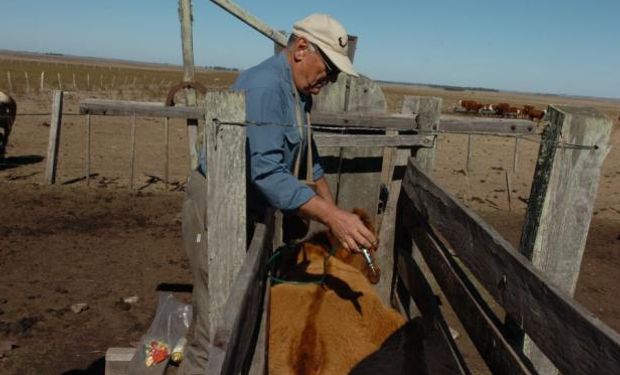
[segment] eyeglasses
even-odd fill
[[[328,77],[332,78],[337,77],[340,72],[340,70],[331,61],[324,53],[319,47],[311,43],[310,42],[311,50],[314,52],[318,52],[326,68],[327,77]]]

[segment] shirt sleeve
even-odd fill
[[[313,166],[313,181],[317,181],[318,180],[322,177],[324,176],[324,171],[321,165],[320,160],[320,156],[314,139],[312,136],[312,140],[311,144],[312,146],[313,160],[314,165]]]
[[[266,88],[253,88],[246,91],[246,120],[257,124],[247,126],[247,132],[250,178],[251,183],[264,195],[270,205],[282,210],[295,210],[312,198],[315,194],[312,190],[292,175],[284,161],[284,148],[286,125],[286,112],[284,106],[285,101],[278,90]]]

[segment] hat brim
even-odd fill
[[[315,42],[320,49],[339,70],[344,73],[354,77],[359,77],[359,75],[355,69],[352,63],[348,57],[339,53],[335,52],[328,48],[325,48],[320,42],[318,43]]]

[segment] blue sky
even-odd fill
[[[274,0],[237,0],[236,3],[275,28],[289,30],[294,22],[313,12],[329,13],[341,21],[350,33],[359,36],[355,64],[360,71],[373,79],[464,86],[475,86],[509,90],[620,98],[620,0],[535,0],[512,1],[490,0],[385,1],[353,0],[278,1]],[[181,64],[180,30],[177,11],[178,0],[53,0],[5,0],[0,25],[0,49],[64,53],[68,54]],[[197,65],[217,65],[245,69],[272,55],[273,45],[270,41],[207,0],[194,0],[194,45]]]

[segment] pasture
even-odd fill
[[[0,208],[0,340],[16,340],[18,347],[0,357],[0,374],[57,373],[102,368],[102,359],[108,346],[132,346],[148,327],[156,306],[155,289],[159,283],[191,283],[191,275],[182,246],[180,220],[183,185],[188,166],[185,120],[170,120],[170,183],[167,191],[161,180],[164,169],[164,137],[163,120],[137,118],[135,190],[129,188],[130,119],[93,117],[92,182],[88,188],[83,180],[72,182],[85,174],[86,136],[84,116],[78,115],[78,101],[91,97],[117,99],[163,101],[169,86],[180,81],[183,73],[181,68],[105,61],[68,59],[52,56],[27,56],[8,54],[0,56],[0,90],[7,91],[9,71],[13,95],[18,104],[18,115],[7,153],[7,164],[0,167],[0,187],[3,193]],[[483,136],[474,137],[470,171],[466,171],[467,135],[441,135],[438,140],[437,162],[434,174],[441,184],[496,228],[514,245],[518,243],[538,149],[538,143],[521,141],[517,168],[513,173],[511,190],[512,208],[508,207],[505,171],[513,169],[512,139]],[[620,135],[616,127],[612,140],[613,146],[605,162],[575,299],[616,330],[620,330],[620,305],[614,288],[620,281]],[[490,103],[505,101],[515,105],[531,104],[543,109],[547,104],[570,104],[594,106],[617,121],[620,110],[620,101],[500,92],[451,91],[423,86],[389,84],[383,87],[391,112],[399,112],[403,95],[425,95],[443,97],[443,112],[448,113],[459,99],[471,99]],[[62,89],[72,91],[66,96],[56,186],[42,186],[50,118],[51,95],[49,90],[59,88],[58,75]],[[197,80],[212,89],[229,87],[237,74],[232,72],[197,70]],[[78,315],[68,308],[77,302],[87,302],[90,308]],[[139,304],[127,307],[119,299],[139,295]],[[40,73],[45,72],[44,88],[40,90]],[[482,361],[475,373],[487,373]],[[462,328],[455,326],[461,334],[460,340],[468,340]]]

